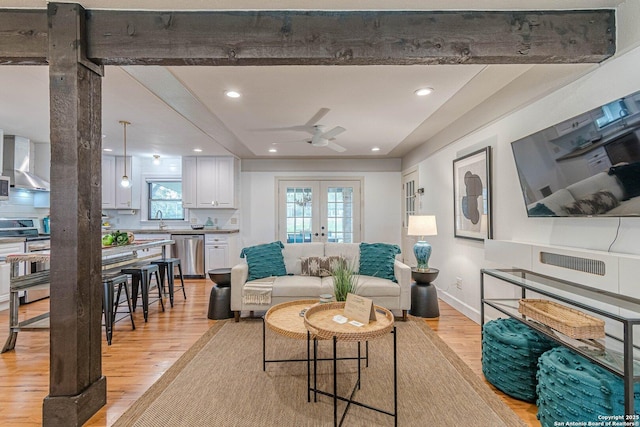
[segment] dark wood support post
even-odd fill
[[[102,303],[100,221],[101,211],[101,81],[102,68],[85,59],[85,10],[77,4],[50,3],[48,7],[49,37],[51,171],[51,201],[52,235],[50,320],[50,377],[49,394],[43,401],[43,426],[80,426],[106,403],[106,379],[101,372],[101,323]]]

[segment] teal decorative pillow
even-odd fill
[[[538,203],[533,207],[529,209],[528,208],[528,212],[529,216],[555,216],[556,214],[550,209],[545,205],[542,203]]]
[[[279,241],[270,243],[243,248],[241,254],[241,258],[246,258],[249,267],[248,280],[249,281],[271,276],[283,276],[287,274],[282,253],[283,244]]]
[[[360,243],[360,255],[359,274],[364,275],[378,277],[388,279],[397,282],[394,272],[394,268],[395,256],[401,252],[399,246],[391,244],[379,243]]]

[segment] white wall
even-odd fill
[[[479,319],[479,270],[485,266],[484,243],[453,237],[453,204],[452,163],[455,158],[481,147],[491,145],[493,149],[493,222],[495,239],[519,241],[607,251],[616,234],[619,218],[528,218],[521,193],[510,143],[542,129],[640,89],[640,81],[637,77],[640,66],[640,48],[636,48],[619,57],[608,61],[587,75],[542,99],[449,145],[419,163],[419,186],[425,188],[421,212],[437,214],[439,235],[428,238],[434,247],[430,264],[441,271],[435,283],[440,290],[441,297],[472,318]],[[619,237],[611,248],[612,252],[640,254],[640,218],[621,218]],[[455,282],[457,277],[462,278],[462,290],[456,289]]]
[[[283,171],[243,171],[241,175],[241,218],[240,231],[243,246],[272,241],[276,239],[276,212],[277,206],[276,183],[276,177],[286,176],[323,177],[364,177],[363,192],[364,203],[363,212],[363,241],[372,242],[384,242],[400,244],[401,202],[401,174],[399,170],[386,172],[364,171],[351,172],[345,171],[299,171],[295,172]],[[294,165],[297,161],[291,161],[291,168],[297,169]]]

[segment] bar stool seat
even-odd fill
[[[159,300],[163,311],[165,310],[164,306],[162,290],[162,283],[159,279],[159,269],[157,265],[153,264],[137,264],[122,269],[121,273],[131,275],[132,279],[132,300],[133,310],[135,311],[137,303],[138,289],[140,286],[142,300],[144,320],[148,322],[149,290],[152,276],[154,273],[159,293]]]
[[[187,299],[184,284],[184,280],[182,272],[181,263],[179,258],[163,258],[163,259],[151,261],[151,264],[156,264],[159,268],[160,280],[164,287],[165,280],[164,282],[165,274],[167,278],[168,291],[171,307],[174,305],[174,275],[175,267],[178,266],[179,275],[183,296],[185,300]]]
[[[128,315],[130,318],[133,330],[135,330],[135,325],[133,317],[133,312],[128,287],[127,288],[128,278],[126,274],[119,273],[104,274],[102,277],[103,291],[103,309],[105,324],[106,337],[108,345],[112,344],[113,327],[115,323],[120,301],[121,291],[124,288],[128,310]],[[117,296],[114,297],[115,288],[117,285]]]

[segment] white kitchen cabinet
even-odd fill
[[[141,188],[144,184],[141,180],[140,160],[127,155],[126,162],[126,173],[129,178],[131,184],[128,188],[122,187],[120,183],[125,171],[125,158],[122,156],[103,156],[102,161],[102,209],[140,209],[140,200]]]
[[[115,156],[102,156],[102,209],[116,209],[115,192],[116,181],[115,174]]]
[[[3,310],[8,309],[9,305],[10,291],[10,273],[13,264],[2,262],[0,262],[0,311]],[[24,242],[16,242],[10,243],[0,244],[0,257],[2,257],[11,254],[17,254],[24,253]]]
[[[231,267],[229,260],[229,239],[227,234],[205,234],[205,270],[208,271],[212,269]]]
[[[582,128],[592,123],[593,120],[591,115],[589,112],[580,115],[572,119],[558,124],[554,126],[558,136],[559,137],[563,136]]]
[[[188,207],[216,209],[223,208],[237,208],[237,182],[239,171],[238,159],[231,157],[216,157],[200,156],[198,157],[183,157],[183,206]]]
[[[569,185],[594,175],[600,172],[607,171],[611,165],[611,163],[607,155],[604,147],[600,147],[587,152],[580,156],[564,160],[558,162],[558,165],[565,178],[568,186]]]
[[[195,208],[197,197],[196,191],[197,181],[197,164],[196,157],[182,157],[182,202],[184,208]]]

